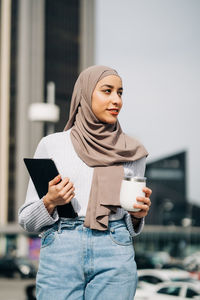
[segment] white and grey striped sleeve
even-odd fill
[[[18,219],[19,223],[26,231],[30,232],[34,232],[36,233],[40,231],[43,227],[54,224],[58,219],[58,214],[56,209],[51,217],[44,205],[43,201],[44,200],[39,198],[35,188],[31,179],[30,178],[27,191],[26,198],[24,205],[19,209]],[[44,138],[43,138],[38,145],[34,157],[37,158],[48,158],[48,153],[45,144]]]

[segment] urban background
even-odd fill
[[[176,297],[181,289],[171,286],[157,298],[153,289],[154,296],[140,296],[139,285],[137,299],[184,299],[200,297],[200,201],[199,176],[200,162],[199,158],[200,148],[199,134],[200,122],[199,114],[200,108],[200,18],[200,0],[5,0],[0,0],[0,192],[0,277],[0,299],[9,300],[17,298],[8,294],[12,284],[15,291],[19,289],[19,283],[22,282],[23,292],[28,289],[27,294],[33,292],[40,248],[40,239],[37,235],[24,232],[18,224],[18,209],[24,203],[29,176],[23,162],[23,157],[32,157],[39,141],[44,135],[63,130],[68,118],[70,102],[73,86],[80,71],[93,64],[107,65],[116,69],[122,77],[125,91],[123,98],[125,104],[119,117],[123,130],[132,136],[139,138],[145,145],[149,152],[146,171],[148,186],[153,190],[151,211],[146,219],[143,233],[134,239],[134,243],[138,268],[141,272],[146,269],[150,273],[141,273],[141,282],[152,285],[161,281],[163,267],[181,269],[188,272],[195,281],[198,291],[189,292],[180,298]],[[13,258],[18,259],[19,268],[8,274],[1,270],[4,259],[9,266]],[[149,270],[160,271],[159,279]],[[15,280],[5,280],[6,275],[14,276]],[[25,294],[20,294],[19,300],[25,299]],[[27,282],[18,277],[29,277]]]

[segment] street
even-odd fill
[[[14,279],[0,278],[0,300],[27,300],[27,298],[25,292],[26,287],[30,284],[34,284],[35,282],[35,280],[31,279]]]

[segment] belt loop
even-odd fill
[[[111,224],[113,224],[111,222],[113,221],[109,221],[108,226],[108,230],[110,233],[114,233],[115,232],[115,228],[114,227],[113,228]]]
[[[111,233],[114,233],[115,231],[116,230],[112,227],[109,228]]]
[[[58,224],[58,234],[62,233],[61,232],[61,221],[62,223],[61,219],[59,219]]]

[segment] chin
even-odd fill
[[[103,123],[111,124],[111,125],[116,123],[117,121],[117,119],[113,119],[115,120],[102,120]]]

